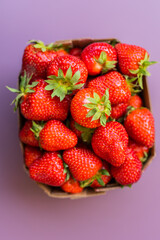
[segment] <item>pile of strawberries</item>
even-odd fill
[[[40,41],[32,40],[24,51],[20,81],[18,90],[7,87],[11,91],[17,93],[17,97],[13,101],[15,104],[15,111],[19,105],[21,114],[24,118],[24,124],[20,130],[19,136],[21,141],[24,145],[24,152],[25,164],[29,171],[30,177],[37,182],[55,187],[59,187],[64,191],[70,193],[75,193],[82,192],[84,188],[88,187],[95,188],[105,186],[110,182],[116,182],[122,185],[130,185],[138,181],[141,176],[143,162],[147,159],[148,151],[154,144],[155,131],[154,128],[154,120],[151,112],[145,107],[139,94],[143,89],[143,76],[148,76],[147,67],[155,63],[149,61],[149,55],[146,50],[138,46],[119,43],[109,44],[106,42],[96,42],[88,45],[82,49],[78,47],[66,48],[62,45],[58,46],[52,43],[47,45]]]

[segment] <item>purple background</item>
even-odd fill
[[[160,87],[159,78],[159,64],[158,64],[149,69],[152,75],[149,79],[150,92],[157,133],[156,142],[156,147],[157,156],[149,167],[142,176],[141,180],[130,189],[126,188],[119,190],[110,191],[106,195],[92,198],[76,200],[61,200],[49,198],[27,175],[23,169],[23,162],[17,134],[17,114],[13,113],[10,103],[14,96],[5,89],[5,84],[15,88],[17,84],[17,79],[21,64],[22,53],[27,41],[31,39],[40,39],[47,43],[57,40],[88,37],[99,38],[108,38],[115,37],[124,42],[140,45],[147,49],[153,60],[160,61],[160,50],[159,45],[160,33],[159,29],[160,17],[159,11],[160,5],[159,0],[146,1],[140,0],[129,1],[127,0],[116,1],[100,0],[84,1],[64,0],[58,1],[48,0],[44,1],[38,0],[16,0],[12,1],[6,0],[0,0],[0,7],[1,11],[0,18],[1,29],[0,50],[0,72],[1,76],[0,81],[1,112],[0,125],[1,129],[0,134],[1,163],[0,172],[1,186],[0,209],[1,218],[0,226],[1,240],[24,240],[33,239],[37,240],[52,239],[60,240],[65,239],[74,240],[87,239],[98,240],[96,239],[128,240],[143,239],[148,240],[152,239],[156,240],[160,239],[159,225],[160,209],[160,163],[158,158],[159,154],[159,105],[160,97],[158,86]]]

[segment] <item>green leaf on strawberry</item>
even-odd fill
[[[102,51],[99,58],[97,60],[95,57],[96,62],[100,64],[101,66],[102,64],[102,72],[103,74],[108,72],[110,69],[115,70],[115,66],[117,62],[118,61],[111,61],[107,60],[107,56],[106,52]]]

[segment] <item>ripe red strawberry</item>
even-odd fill
[[[8,87],[9,90],[18,94],[14,101],[11,103],[15,103],[15,110],[16,110],[19,103],[20,103],[20,107],[22,115],[27,119],[29,120],[46,121],[50,119],[57,119],[63,121],[67,118],[68,113],[70,105],[71,98],[68,96],[62,101],[60,102],[59,98],[55,96],[55,97],[51,98],[51,91],[44,90],[47,85],[47,83],[42,79],[37,80],[30,85],[28,82],[29,82],[29,78],[27,79],[25,74],[24,77],[21,77],[20,88],[20,90],[13,89]]]
[[[63,153],[63,157],[64,161],[68,166],[73,177],[78,181],[84,181],[89,179],[93,177],[102,167],[102,162],[99,157],[96,156],[91,150],[86,148],[75,147],[64,151]]]
[[[92,88],[96,89],[103,95],[108,87],[109,89],[109,100],[111,101],[111,105],[116,105],[120,103],[124,103],[128,102],[129,98],[131,97],[131,93],[128,85],[125,79],[119,72],[115,71],[112,71],[102,76],[100,76],[90,81],[88,85],[88,88]]]
[[[111,169],[111,173],[117,182],[121,184],[122,185],[129,185],[134,183],[138,181],[141,176],[142,163],[141,162],[138,158],[133,150],[128,148],[126,151],[126,156],[125,161],[120,167],[116,167],[112,166]]]
[[[71,48],[69,51],[69,54],[74,56],[80,58],[81,56],[82,49],[77,47],[73,47],[75,48]]]
[[[112,178],[110,172],[110,167],[108,163],[107,162],[103,162],[103,165],[102,170],[104,169],[108,171],[108,175],[104,174],[106,175],[103,175],[103,170],[102,173],[101,178],[97,179],[95,179],[91,185],[90,186],[90,187],[95,188],[101,187],[104,186],[109,182],[110,182],[111,178]]]
[[[120,166],[125,160],[126,149],[128,144],[128,136],[126,131],[122,124],[118,123],[120,122],[115,122],[111,121],[106,123],[105,127],[101,126],[96,129],[93,135],[91,143],[92,143],[92,147],[96,155],[107,161],[113,165],[116,166]]]
[[[71,102],[71,106],[70,109],[72,117],[79,125],[89,128],[95,128],[101,125],[105,125],[108,117],[110,114],[111,107],[110,104],[108,91],[106,89],[105,95],[101,96],[101,95],[97,90],[90,88],[86,88],[81,90],[74,96],[74,97]]]
[[[32,75],[32,80],[35,79],[42,78],[46,78],[46,70],[51,61],[57,57],[57,53],[53,49],[50,44],[48,45],[43,45],[45,44],[41,41],[37,41],[33,40],[34,41],[29,41],[32,43],[25,48],[22,63],[22,74],[25,70],[29,76]]]
[[[26,144],[31,146],[38,147],[39,145],[38,141],[35,137],[33,132],[31,130],[32,126],[32,122],[30,121],[26,121],[24,125],[20,131],[19,133],[19,137],[21,141],[22,142]]]
[[[77,137],[74,132],[73,132],[69,129],[61,122],[57,120],[51,120],[42,125],[34,123],[33,121],[32,129],[34,133],[35,131],[35,135],[39,140],[39,145],[44,149],[47,151],[55,151],[62,150],[74,147],[77,143]]]
[[[138,144],[130,139],[129,138],[129,142],[128,147],[133,150],[134,150],[134,151],[139,159],[142,161],[140,162],[143,162],[147,160],[148,154],[147,154],[149,150],[149,148],[145,146]]]
[[[154,142],[155,134],[154,123],[154,119],[152,113],[146,108],[138,108],[129,113],[124,122],[124,125],[128,134],[135,142],[146,146],[150,148],[153,146]]]
[[[79,193],[83,191],[83,190],[82,186],[81,188],[79,182],[75,180],[70,177],[70,179],[64,183],[61,187],[62,190],[68,193],[73,193],[71,194]]]
[[[111,69],[115,68],[117,61],[117,56],[116,51],[113,46],[105,42],[96,42],[98,43],[93,43],[84,48],[84,49],[81,54],[81,58],[85,64],[88,70],[89,75],[97,75],[101,73],[102,72],[104,73]]]
[[[124,43],[119,43],[117,44],[116,44],[115,48],[117,52],[118,60],[118,65],[120,70],[122,74],[127,75],[131,77],[136,77],[138,81],[140,87],[143,88],[143,85],[142,78],[145,74],[145,76],[149,76],[150,75],[147,69],[148,66],[153,64],[157,62],[152,61],[151,63],[149,60],[149,55],[147,51],[143,48],[138,46],[126,44]]]
[[[39,148],[26,145],[24,149],[24,155],[25,165],[29,168],[32,163],[40,157],[42,156],[42,150],[41,152]]]
[[[63,49],[59,49],[57,52],[57,55],[60,56],[68,55],[68,52],[62,48]]]
[[[58,96],[60,98],[61,102],[67,94],[75,93],[78,89],[82,88],[87,79],[88,73],[87,69],[85,65],[81,60],[76,57],[69,55],[64,55],[66,56],[61,56],[56,58],[49,66],[47,70],[47,76],[49,80],[45,80],[48,84],[49,85],[45,88],[48,90],[53,90],[52,97],[54,96]]]
[[[113,105],[112,105],[111,109],[111,113],[110,117],[117,120],[118,119],[124,116],[126,112],[128,105],[128,103],[119,103],[121,104]]]
[[[42,157],[33,162],[29,169],[30,177],[34,180],[41,183],[53,186],[60,186],[65,182],[66,174],[64,170],[63,162],[61,158],[60,157],[58,152],[45,152]]]
[[[138,108],[142,107],[142,100],[138,95],[135,95],[131,96],[129,100],[128,105],[134,107],[134,108]]]

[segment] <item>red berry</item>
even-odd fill
[[[24,149],[24,155],[25,165],[29,168],[32,163],[40,157],[41,157],[42,153],[39,148],[26,145]]]
[[[32,122],[30,121],[26,121],[24,125],[20,131],[19,133],[19,137],[21,141],[22,142],[26,144],[31,146],[38,147],[39,145],[38,141],[35,137],[34,133],[31,130],[32,126]]]
[[[73,193],[71,194],[79,193],[83,191],[83,190],[82,186],[81,188],[79,182],[71,178],[69,180],[64,183],[61,187],[62,190],[68,193]]]

